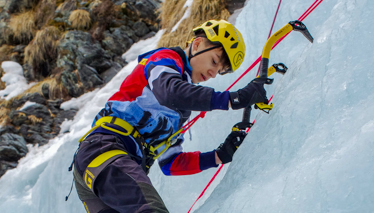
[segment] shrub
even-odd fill
[[[60,38],[61,33],[57,28],[53,26],[49,26],[37,32],[34,38],[25,49],[25,53],[24,62],[32,66],[34,73],[35,77],[40,77],[40,75],[44,77],[48,76],[51,72],[50,64],[56,59],[58,54],[57,49],[58,41]]]
[[[18,43],[24,44],[28,44],[32,39],[36,31],[35,26],[34,16],[35,16],[33,11],[27,11],[29,12],[22,13],[18,15],[12,16],[9,23],[10,33],[12,34],[8,35],[8,43],[13,43],[20,44]],[[13,42],[9,42],[9,39],[13,40]]]
[[[89,12],[88,12],[84,10],[76,10],[72,11],[69,17],[69,23],[70,23],[72,28],[79,30],[87,30],[90,28],[91,24],[91,20]]]

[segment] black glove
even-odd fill
[[[225,141],[224,143],[220,144],[220,145],[216,150],[216,152],[219,158],[222,162],[224,164],[231,162],[234,154],[238,147],[240,146],[247,134],[246,132],[242,131],[232,131],[228,136]]]
[[[268,104],[268,100],[266,96],[266,92],[263,86],[266,82],[266,84],[270,84],[271,83],[273,79],[263,78],[257,78],[253,80],[247,85],[247,86],[241,89],[236,92],[230,92],[230,100],[232,109],[238,109],[245,108],[252,105],[256,103],[260,103],[265,102],[263,103]]]

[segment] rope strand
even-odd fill
[[[190,208],[187,213],[190,213],[192,209],[196,203],[204,194],[207,189],[215,179],[216,177],[220,172],[224,165],[225,164],[221,164],[220,166],[207,185],[196,200],[195,201]],[[303,21],[315,8],[319,6],[319,4],[324,0],[315,0],[315,2],[300,16],[299,21]],[[260,55],[252,64],[243,74],[239,76],[239,77],[233,84],[228,87],[225,91],[227,91],[233,87],[237,82],[260,62],[261,58],[261,56]],[[289,33],[276,42],[272,48],[273,49],[286,37],[287,37]],[[199,118],[202,113],[204,114],[203,118],[204,117],[206,112],[202,112],[192,120],[194,120],[194,124]],[[273,96],[269,99],[269,103],[272,100]],[[187,127],[190,128],[193,124],[192,124]],[[251,129],[249,128],[248,128],[246,132],[247,132]],[[255,120],[251,123],[255,124]],[[187,124],[182,128],[184,128],[189,124]]]

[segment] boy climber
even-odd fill
[[[240,32],[231,24],[223,20],[219,21],[211,20],[192,30],[196,36],[185,50],[179,47],[169,48],[160,48],[140,55],[138,59],[139,63],[132,72],[123,82],[119,90],[108,101],[103,109],[96,116],[93,123],[93,127],[81,140],[80,146],[75,158],[75,164],[74,174],[77,192],[87,211],[91,213],[126,212],[130,213],[139,212],[169,212],[147,175],[155,159],[158,159],[159,166],[165,175],[186,175],[198,173],[212,167],[231,162],[234,153],[247,134],[241,131],[233,131],[217,149],[207,153],[195,152],[182,152],[183,139],[177,133],[193,111],[206,111],[217,110],[240,109],[259,102],[267,102],[266,93],[261,82],[254,80],[245,87],[235,92],[216,92],[213,88],[195,85],[215,77],[219,74],[231,73],[238,68],[244,59],[245,45]]]

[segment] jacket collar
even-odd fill
[[[183,61],[184,71],[186,71],[188,73],[189,77],[192,75],[192,69],[189,62],[186,54],[183,49],[178,46],[179,47],[175,47],[169,48],[179,54]]]

